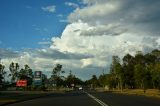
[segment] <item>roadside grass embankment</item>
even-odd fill
[[[21,102],[28,100],[30,100],[43,97],[49,96],[53,94],[65,93],[64,92],[66,91],[58,91],[54,90],[56,91],[0,91],[0,106],[4,106],[5,105],[14,103]]]
[[[46,89],[45,91],[39,90],[33,90],[35,91],[31,90],[33,91],[27,90],[23,90],[19,91],[15,89],[12,89],[4,91],[0,91],[0,106],[3,106],[8,104],[20,102],[28,100],[30,100],[34,99],[48,96],[56,94],[59,94],[71,91],[73,90],[69,88],[52,88],[50,89]]]
[[[120,90],[114,89],[116,90],[110,90],[100,89],[96,89],[96,91],[101,92],[110,92],[122,94],[132,95],[143,96],[152,97],[159,98],[160,100],[160,90],[156,89],[147,89],[144,94],[144,90],[142,89],[123,89],[122,91]]]
[[[153,97],[160,98],[160,90],[154,89],[147,89],[144,94],[144,90],[140,89],[125,89],[122,91],[113,91],[113,92],[126,94],[131,95],[140,95],[149,97]]]

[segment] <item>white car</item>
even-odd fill
[[[79,87],[79,90],[83,90],[83,88],[81,87]]]

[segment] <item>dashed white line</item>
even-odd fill
[[[95,97],[92,95],[86,92],[85,92],[88,96],[94,100],[102,106],[110,106],[108,105]]]

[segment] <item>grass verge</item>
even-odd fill
[[[46,92],[20,92],[14,91],[16,92],[1,92],[0,95],[0,106],[4,106],[10,104],[24,101],[29,100],[31,100],[37,98],[48,96],[51,94],[53,94],[53,91],[52,93]]]
[[[147,89],[145,93],[144,92],[142,89],[124,89],[123,91],[119,90],[111,90],[111,92],[115,93],[119,93],[131,95],[138,95],[150,97],[155,97],[160,99],[160,90],[154,89]]]

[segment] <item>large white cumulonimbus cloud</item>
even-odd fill
[[[160,20],[157,18],[160,16],[158,13],[159,9],[160,1],[156,0],[151,2],[150,0],[140,0],[142,1],[134,0],[83,0],[83,4],[87,4],[87,6],[83,8],[78,8],[73,11],[68,17],[70,24],[66,26],[60,38],[52,38],[53,44],[50,48],[52,49],[56,49],[62,52],[69,52],[74,53],[89,54],[94,56],[86,59],[81,59],[82,65],[80,68],[92,68],[93,72],[94,72],[100,69],[100,67],[108,67],[111,63],[111,59],[113,55],[117,55],[122,58],[125,54],[129,53],[133,55],[138,51],[141,51],[145,53],[149,52],[154,49],[160,49],[160,45],[159,38],[160,31],[156,28],[160,27]]]

